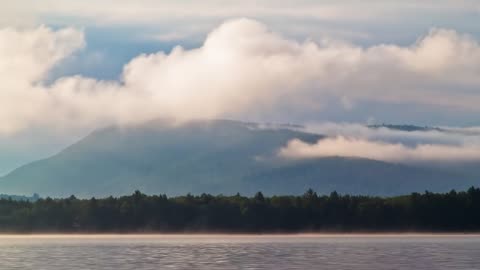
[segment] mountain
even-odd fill
[[[19,194],[39,193],[43,196],[68,196],[72,194],[82,197],[130,194],[137,189],[149,194],[163,194],[174,195],[192,193],[232,194],[236,193],[251,194],[260,190],[267,194],[300,194],[310,187],[323,194],[336,190],[342,193],[392,195],[426,190],[437,191],[447,191],[453,188],[463,189],[477,183],[458,172],[408,166],[363,159],[333,157],[302,161],[288,161],[276,158],[276,152],[290,140],[296,138],[312,143],[322,138],[321,135],[307,133],[280,126],[264,126],[256,124],[224,120],[206,120],[173,125],[167,121],[154,121],[140,125],[127,127],[110,127],[98,130],[52,157],[22,166],[0,179],[0,193]]]
[[[0,194],[0,200],[4,200],[21,201],[25,201],[34,202],[41,198],[39,196],[38,194],[34,194],[31,196],[16,195]]]

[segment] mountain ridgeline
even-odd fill
[[[173,125],[165,121],[154,121],[140,125],[127,127],[110,127],[98,130],[52,157],[22,166],[0,179],[0,193],[29,195],[37,192],[42,196],[66,197],[73,194],[79,197],[100,197],[130,194],[134,190],[141,190],[149,194],[179,195],[188,193],[197,194],[205,193],[230,195],[239,192],[246,195],[252,195],[261,190],[267,195],[278,194],[302,194],[308,187],[326,195],[335,190],[341,193],[380,195],[395,195],[425,191],[444,192],[454,189],[465,189],[480,182],[456,170],[451,171],[434,168],[415,167],[364,159],[335,157],[293,161],[277,158],[277,151],[294,138],[311,143],[324,138],[320,135],[308,133],[285,127],[260,126],[256,124],[224,120],[209,120]]]

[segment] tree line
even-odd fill
[[[44,198],[33,201],[18,201],[10,199],[0,199],[0,231],[4,233],[14,232],[23,233],[37,232],[86,233],[162,232],[167,233],[196,232],[241,233],[333,232],[465,232],[480,231],[480,189],[472,187],[466,191],[459,192],[437,193],[426,192],[394,197],[385,197],[341,195],[336,192],[326,195],[319,195],[310,189],[301,196],[277,196],[265,197],[260,191],[252,197],[238,195],[230,196],[202,194],[197,196],[189,194],[184,196],[170,197],[163,195],[146,195],[138,191],[129,196],[103,198],[79,199],[73,196],[61,199]]]

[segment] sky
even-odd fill
[[[0,1],[0,176],[27,162],[51,155],[99,127],[143,122],[153,118],[168,117],[181,121],[198,118],[226,118],[250,121],[310,124],[314,126],[318,123],[403,123],[434,126],[469,128],[480,126],[480,26],[480,1],[474,0],[375,1],[336,0],[265,1],[237,0],[174,1],[146,0],[131,1],[119,0],[38,0]],[[294,141],[279,151],[280,155],[296,158],[332,154],[326,150],[333,145],[334,154],[351,155],[356,153],[344,153],[342,149],[378,148],[380,153],[366,157],[391,161],[395,157],[388,152],[400,152],[410,160],[423,160],[441,153],[457,152],[441,144],[425,150],[425,144],[413,149],[397,142],[391,144],[341,133],[331,140],[312,145]],[[480,155],[475,143],[472,151],[458,158],[477,159]],[[460,139],[462,147],[471,149],[472,139]]]

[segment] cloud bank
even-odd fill
[[[480,111],[480,45],[472,37],[443,29],[434,29],[409,47],[382,44],[366,48],[342,41],[298,42],[271,31],[264,24],[248,19],[229,20],[211,31],[201,47],[188,50],[177,47],[167,54],[163,52],[137,56],[126,64],[118,81],[104,81],[78,76],[63,77],[51,83],[46,83],[49,71],[57,64],[85,46],[83,31],[69,28],[54,31],[44,26],[31,30],[4,29],[0,31],[0,134],[11,134],[33,127],[64,129],[94,127],[102,124],[139,122],[158,117],[170,117],[180,119],[227,117],[241,117],[246,114],[269,112],[281,109],[319,111],[326,98],[336,97],[349,107],[357,101],[370,100],[394,103],[409,103],[448,107],[475,112]]]
[[[433,128],[427,128],[418,130],[410,131],[388,128],[384,126],[369,127],[368,125],[356,123],[309,123],[302,129],[305,131],[325,135],[329,137],[344,137],[370,141],[381,141],[391,143],[399,143],[412,146],[419,144],[440,144],[451,145],[480,144],[480,127],[448,127],[444,126]]]
[[[439,164],[480,161],[480,129],[476,127],[461,128],[455,127],[426,128],[421,130],[409,131],[380,127],[373,128],[362,124],[340,123],[323,123],[321,124],[310,124],[303,130],[327,136],[313,144],[304,142],[297,139],[291,141],[283,148],[278,151],[278,156],[288,159],[311,159],[327,157],[343,157],[364,158],[388,162],[412,164]]]
[[[464,145],[457,146],[436,144],[420,144],[412,147],[408,147],[399,143],[389,143],[377,141],[372,141],[342,137],[337,137],[333,138],[328,138],[320,140],[315,144],[310,144],[297,140],[290,141],[287,146],[279,151],[279,156],[291,159],[307,159],[329,157],[343,157],[364,158],[382,161],[401,163],[436,162],[453,162],[480,161],[480,146]]]

